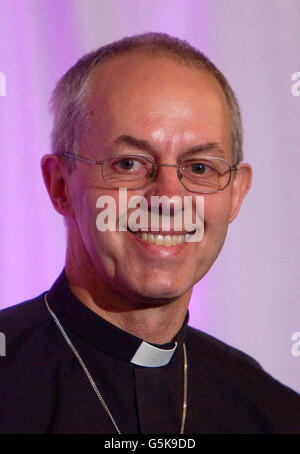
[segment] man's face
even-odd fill
[[[113,153],[130,154],[148,154],[154,157],[157,163],[175,164],[192,148],[214,142],[218,145],[218,149],[207,151],[204,156],[224,157],[232,164],[231,147],[231,126],[228,108],[225,97],[217,81],[207,72],[183,65],[165,57],[145,56],[140,53],[115,58],[103,64],[100,71],[91,78],[90,103],[92,115],[81,143],[79,154],[90,159],[101,160]],[[105,285],[129,299],[156,304],[190,294],[193,285],[203,277],[215,260],[225,240],[228,224],[232,219],[232,184],[221,192],[204,196],[204,238],[199,242],[185,242],[179,245],[168,247],[151,244],[130,231],[113,231],[99,232],[96,226],[96,218],[99,213],[95,203],[101,194],[115,198],[118,218],[119,191],[104,184],[101,179],[101,167],[79,162],[69,178],[68,185],[74,214],[70,224],[72,248],[79,259],[93,267],[93,271]],[[197,194],[189,191],[181,185],[174,167],[160,167],[155,180],[143,189],[128,191],[128,197],[142,194],[149,202],[151,196],[178,196],[183,200],[183,196],[193,196],[194,201]],[[119,139],[125,135],[147,143],[146,147],[133,145]]]

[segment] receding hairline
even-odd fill
[[[231,130],[233,159],[236,164],[243,159],[241,112],[235,94],[226,78],[218,68],[199,50],[193,47],[187,42],[162,33],[151,33],[127,37],[97,49],[85,55],[77,61],[58,82],[52,94],[50,104],[51,110],[54,115],[54,124],[51,136],[53,153],[59,153],[65,151],[76,154],[80,137],[89,120],[90,110],[88,96],[90,81],[105,63],[122,56],[140,53],[146,56],[154,56],[167,58],[183,65],[210,73],[217,82],[226,100],[231,122]],[[74,160],[72,167],[76,164]]]
[[[190,68],[195,69],[204,73],[211,75],[212,77],[217,83],[220,90],[224,96],[229,111],[231,110],[225,93],[221,83],[216,76],[213,70],[207,67],[194,57],[193,59],[182,56],[182,57],[173,52],[169,52],[168,50],[159,48],[148,48],[138,47],[111,55],[105,56],[99,63],[92,67],[86,76],[83,86],[90,86],[92,82],[106,65],[116,60],[132,56],[141,56],[147,59],[150,57],[168,60]]]
[[[85,89],[85,98],[87,109],[87,114],[92,114],[92,92],[94,89],[101,93],[101,71],[103,71],[103,66],[105,66],[120,58],[124,60],[126,65],[126,58],[132,56],[141,56],[146,59],[150,58],[167,60],[186,67],[197,70],[202,73],[208,75],[215,81],[219,90],[219,95],[223,98],[224,106],[225,106],[230,124],[232,123],[230,108],[226,95],[221,84],[212,71],[202,65],[196,63],[200,63],[198,61],[192,62],[189,60],[178,58],[178,56],[170,54],[166,52],[146,52],[143,48],[132,49],[128,52],[115,55],[102,61],[90,71],[84,83]],[[99,75],[100,81],[96,81]],[[232,138],[231,136],[231,148],[232,146]],[[114,67],[113,72],[117,71]],[[102,92],[105,93],[105,87]],[[108,87],[110,84],[108,81]]]

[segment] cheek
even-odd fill
[[[76,220],[79,231],[83,241],[90,255],[94,257],[113,257],[118,251],[123,250],[122,246],[124,238],[123,232],[116,231],[114,227],[116,219],[116,226],[118,226],[118,215],[119,211],[118,204],[118,197],[114,191],[109,190],[107,191],[99,190],[99,188],[89,188],[78,195],[79,201],[76,207]],[[108,221],[112,222],[112,227],[106,231],[101,231],[100,225],[107,224]],[[104,198],[100,207],[100,197],[106,197]]]
[[[99,196],[99,190],[88,187],[79,178],[74,185],[71,198],[75,216],[74,223],[75,229],[77,230],[77,234],[81,236],[82,241],[87,249],[90,250],[91,243],[94,243],[98,235],[102,233],[97,230],[96,223],[96,219],[100,210],[96,207],[96,203]]]
[[[222,193],[212,194],[205,197],[204,208],[204,219],[205,233],[210,237],[217,234],[222,235],[226,234],[227,229],[229,222],[229,218],[231,210],[231,200],[230,193]]]

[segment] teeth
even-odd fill
[[[156,234],[143,232],[142,232],[137,232],[136,235],[137,237],[142,239],[147,242],[156,244],[161,246],[170,247],[183,243],[186,239],[190,237],[190,234],[167,235]]]

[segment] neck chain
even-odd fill
[[[94,380],[91,375],[86,366],[80,355],[66,333],[62,325],[59,320],[55,314],[49,306],[47,299],[47,293],[44,296],[44,301],[47,309],[55,322],[66,342],[79,362],[90,383],[96,394],[100,402],[106,413],[110,419],[118,434],[122,434],[110,411]],[[185,343],[183,343],[184,361],[184,377],[183,398],[182,419],[181,421],[180,434],[183,434],[185,425],[187,406],[187,367],[188,369],[187,360],[187,356]]]

